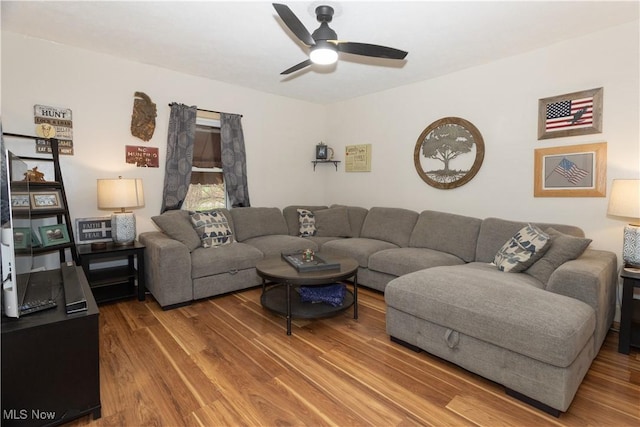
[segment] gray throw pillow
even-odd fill
[[[592,240],[587,238],[581,238],[567,235],[559,232],[553,228],[549,228],[544,231],[551,236],[551,245],[543,257],[536,262],[524,272],[539,280],[541,282],[546,284],[554,271],[560,266],[566,262],[578,258],[588,247]]]
[[[202,242],[202,247],[207,248],[216,247],[229,244],[233,242],[233,235],[228,220],[224,214],[216,209],[212,211],[198,212],[191,214],[191,221]]]
[[[299,230],[299,237],[305,237],[314,236],[316,233],[315,221],[315,217],[314,213],[310,210],[306,209],[297,209],[298,214]]]
[[[157,216],[153,216],[152,219],[157,226],[166,234],[170,237],[181,242],[187,247],[190,252],[201,246],[201,241],[197,233],[193,227],[190,218],[190,212],[183,210],[171,210]]]
[[[314,212],[315,220],[315,236],[322,237],[352,237],[352,233],[349,220],[347,207],[335,207],[330,209],[317,210]]]
[[[550,247],[550,236],[534,225],[529,224],[517,232],[514,236],[509,239],[496,254],[493,263],[497,266],[499,270],[506,272],[517,273],[525,270],[539,260]]]

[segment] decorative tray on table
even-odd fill
[[[298,252],[286,253],[282,253],[282,258],[295,268],[300,272],[305,272],[340,269],[340,264],[336,262],[331,262],[324,259],[316,254],[312,254],[311,259],[309,257],[304,251],[296,251]]]

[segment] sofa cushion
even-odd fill
[[[244,241],[244,243],[248,244],[258,249],[266,256],[279,256],[284,252],[293,252],[308,249],[315,251],[318,251],[318,246],[312,241],[308,239],[284,234],[285,235],[273,235],[253,237]]]
[[[297,209],[298,215],[299,230],[298,236],[303,237],[308,237],[316,235],[316,223],[315,216],[313,212],[307,209]]]
[[[592,336],[595,328],[595,312],[590,306],[576,299],[552,293],[531,285],[531,277],[521,273],[507,275],[486,264],[473,263],[461,266],[435,267],[401,276],[389,282],[385,290],[385,299],[388,306],[452,330],[558,367],[567,367],[573,362]]]
[[[205,248],[199,248],[193,251],[191,255],[191,260],[192,266],[191,271],[192,279],[200,278],[218,274],[233,272],[255,267],[257,261],[263,258],[262,252],[252,246],[242,243],[233,242],[231,244],[220,246],[213,250]]]
[[[352,233],[349,221],[348,213],[346,207],[332,207],[334,208],[324,209],[314,211],[315,219],[315,227],[316,231],[315,235],[319,237],[352,237]]]
[[[237,241],[241,242],[254,237],[270,235],[288,235],[288,228],[282,212],[278,208],[272,207],[241,207],[230,210],[235,230],[235,234]]]
[[[478,235],[482,219],[441,212],[427,210],[420,213],[419,217],[411,234],[409,247],[428,248],[444,252],[455,255],[467,262],[474,261]]]
[[[288,234],[292,236],[299,236],[299,216],[297,210],[300,209],[305,209],[313,212],[313,211],[321,209],[327,209],[327,206],[315,205],[292,205],[285,207],[282,211],[283,215],[289,231]]]
[[[568,261],[578,258],[586,249],[592,240],[587,238],[583,238],[571,236],[561,233],[553,228],[549,228],[545,231],[551,236],[551,243],[549,248],[543,256],[524,272],[536,278],[543,283],[547,283],[552,273],[561,265]]]
[[[190,215],[193,226],[200,238],[204,248],[218,247],[224,245],[229,244],[233,242],[233,234],[225,214],[218,210],[203,212],[196,212]]]
[[[369,211],[364,221],[360,237],[371,239],[375,239],[389,242],[401,247],[407,247],[409,244],[410,236],[418,218],[418,213],[410,210],[401,208],[373,207]]]
[[[356,259],[360,267],[367,268],[369,257],[373,254],[379,251],[398,247],[397,245],[382,240],[362,238],[346,238],[332,240],[327,242],[322,245],[322,252],[339,256],[344,256]]]
[[[352,237],[360,237],[360,235],[364,221],[369,211],[366,208],[354,206],[348,206],[335,204],[330,206],[331,208],[338,207],[346,207],[348,215],[350,225],[350,229],[352,233]]]
[[[518,230],[527,225],[527,222],[512,221],[496,218],[485,218],[482,222],[478,236],[475,261],[490,263],[494,260],[495,255],[505,242],[513,236]],[[584,237],[584,232],[578,227],[568,225],[531,222],[539,228],[546,231],[550,227],[566,234],[578,237]]]
[[[201,239],[191,223],[190,213],[188,211],[180,210],[171,210],[165,212],[162,214],[151,218],[156,225],[166,234],[170,237],[180,242],[186,246],[190,252],[201,246]]]
[[[550,236],[534,225],[529,224],[517,232],[513,237],[509,239],[497,253],[493,262],[500,271],[515,273],[525,270],[543,256],[550,246]]]
[[[416,271],[436,266],[464,264],[464,260],[454,255],[448,253],[426,248],[395,248],[378,251],[370,256],[368,262],[368,269],[388,274],[395,276],[399,276]]]

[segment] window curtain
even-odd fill
[[[241,115],[226,113],[220,113],[221,131],[222,161],[224,179],[227,193],[231,207],[248,207],[250,206],[246,168],[246,159],[245,146],[241,121]]]
[[[190,184],[193,159],[193,152],[196,129],[196,123],[197,107],[182,104],[172,103],[169,122],[166,164],[161,213],[173,209],[179,209],[186,196]]]

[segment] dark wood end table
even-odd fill
[[[634,298],[634,289],[640,289],[640,269],[635,269],[624,267],[621,273],[623,280],[623,290],[621,308],[621,314],[618,351],[620,353],[629,354],[631,346],[640,348],[640,300]]]
[[[287,321],[287,335],[291,335],[291,318],[316,318],[329,317],[346,310],[350,307],[354,306],[354,319],[358,319],[357,296],[357,278],[358,264],[356,260],[348,257],[332,256],[318,253],[325,260],[340,263],[340,269],[300,272],[279,256],[268,257],[260,261],[256,265],[257,274],[262,278],[263,290],[260,303],[266,308],[278,314],[285,316]],[[347,290],[343,304],[337,308],[328,304],[316,303],[303,303],[296,292],[292,293],[292,289],[302,286],[318,286],[346,280],[353,277],[353,291]]]
[[[104,249],[93,249],[89,244],[77,246],[80,263],[83,269],[95,299],[97,303],[109,302],[131,297],[137,295],[138,301],[144,301],[146,292],[144,254],[145,246],[136,241],[130,245],[117,245],[111,242],[107,243]],[[121,261],[126,260],[126,265],[101,268],[91,268],[108,261]]]

